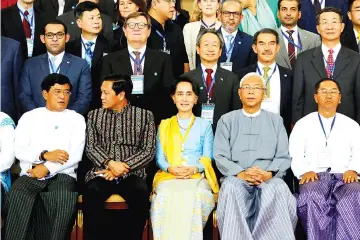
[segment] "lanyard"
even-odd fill
[[[143,55],[140,60],[140,62],[137,61],[130,53],[129,51],[129,55],[132,60],[138,69],[139,68],[140,68],[145,56],[145,52]]]
[[[334,62],[333,67],[330,67],[330,65],[326,59],[324,58],[326,57],[323,57],[325,62],[326,62],[326,66],[327,64],[326,68],[331,72],[331,74],[330,78],[333,78],[334,72],[335,71],[336,59]]]
[[[209,28],[210,28],[214,27],[216,23],[214,23],[209,26],[207,26],[207,25],[201,18],[201,22],[204,27],[208,29]]]
[[[163,36],[160,32],[161,31],[156,30],[157,34],[163,39],[163,49],[166,50],[166,37],[165,32]]]
[[[296,45],[295,42],[288,37],[287,34],[285,34],[281,29],[282,34],[288,41],[289,42],[294,46],[300,50],[302,50],[302,45],[299,33],[298,31],[298,41],[299,45]]]
[[[204,85],[207,90],[207,102],[208,104],[211,99],[212,95],[212,93],[210,97],[210,94],[215,82],[215,76],[212,80],[210,87],[208,89],[207,87],[206,78],[205,80],[204,73],[202,67],[200,67],[201,69],[203,81]]]
[[[30,25],[31,30],[32,30],[34,23],[34,12],[33,14],[30,21],[29,20],[27,16],[25,16],[25,14],[19,9],[20,14],[22,15],[24,19],[26,19]]]
[[[51,69],[50,68],[52,74],[53,73],[59,73],[60,67],[61,64],[60,63],[56,70],[55,72],[54,67],[54,66],[51,60],[49,59],[48,59]]]
[[[230,62],[231,55],[229,54],[231,54],[235,44],[235,38],[233,38],[232,44],[230,41],[230,47],[227,51],[226,47],[226,43],[225,45],[225,49],[227,60],[227,62]]]
[[[93,51],[91,51],[91,47],[86,47],[86,46],[82,39],[81,40],[82,44],[85,50],[85,55],[87,51],[89,51],[92,58],[93,54]]]
[[[277,66],[276,64],[273,72],[270,77],[269,76],[266,82],[265,87],[266,88],[268,84],[270,81],[270,80],[276,71],[277,70]],[[257,69],[258,73],[262,76],[262,74],[258,65],[257,63]]]
[[[195,120],[195,116],[193,115],[192,115],[190,123],[183,137],[180,130],[180,125],[178,115],[177,116],[177,121],[180,133],[181,148],[181,152],[185,151],[184,150],[184,145],[189,133],[191,128],[193,125]]]
[[[319,121],[320,123],[322,128],[326,141],[326,147],[327,145],[328,138],[329,138],[334,125],[336,118],[336,114],[334,117],[333,122],[332,120],[330,131],[328,136],[327,136],[323,125],[322,120],[319,113],[318,114]]]

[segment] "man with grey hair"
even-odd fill
[[[194,108],[194,114],[210,121],[213,125],[213,129],[215,130],[218,119],[224,114],[236,109],[240,109],[240,102],[237,95],[237,92],[239,81],[235,74],[225,69],[218,67],[217,63],[219,58],[221,55],[224,42],[222,34],[212,29],[205,29],[199,33],[196,43],[197,44],[196,49],[200,57],[201,63],[199,67],[189,72],[182,75],[182,77],[190,79],[200,87],[200,91],[197,104]]]
[[[251,47],[253,41],[253,37],[239,30],[238,27],[243,17],[242,12],[242,7],[241,3],[237,0],[226,0],[221,3],[220,8],[220,18],[222,25],[220,29],[218,30],[222,35],[225,41],[225,46],[222,51],[222,54],[219,60],[221,67],[226,69],[230,71],[238,70],[246,67],[256,62],[256,56]]]
[[[219,195],[217,211],[217,219],[222,240],[259,239],[269,239],[273,240],[282,239],[295,239],[294,232],[297,222],[296,201],[282,178],[291,164],[291,160],[288,150],[288,138],[281,117],[277,114],[261,109],[261,105],[265,94],[265,89],[262,78],[258,73],[249,73],[243,77],[238,94],[243,104],[243,108],[226,114],[221,117],[218,123],[214,141],[214,156],[217,167],[224,176]]]

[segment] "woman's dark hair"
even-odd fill
[[[147,12],[146,1],[147,0],[131,0],[135,5],[139,7],[138,13],[139,12]],[[116,21],[120,27],[122,27],[125,20],[121,15],[120,12],[120,1],[122,0],[118,0],[117,10],[116,13]]]
[[[56,84],[63,85],[68,84],[70,87],[70,92],[72,88],[72,87],[71,83],[68,77],[64,75],[56,73],[52,73],[45,77],[41,84],[41,89],[46,91],[49,92],[50,88]]]
[[[178,84],[182,82],[186,82],[191,84],[193,92],[194,92],[196,96],[199,96],[199,89],[198,85],[188,78],[184,77],[179,78],[176,82],[175,82],[171,88],[171,96],[175,95]]]
[[[125,93],[125,97],[128,101],[129,100],[133,89],[133,85],[131,79],[129,75],[121,74],[113,74],[111,75],[110,75],[103,77],[103,81],[108,81],[113,82],[112,88],[114,91],[116,95],[124,91]]]

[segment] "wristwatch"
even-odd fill
[[[44,154],[48,152],[48,150],[45,150],[41,152],[40,156],[40,160],[46,161],[45,157],[44,159]]]

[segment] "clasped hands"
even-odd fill
[[[343,178],[344,183],[349,183],[358,182],[358,177],[357,172],[352,170],[349,170],[345,172],[344,171]],[[317,180],[318,180],[318,175],[313,171],[311,171],[304,174],[303,175],[299,183],[301,185],[309,182],[309,181],[313,182]]]
[[[168,172],[172,174],[178,179],[189,179],[192,175],[197,173],[198,172],[198,168],[195,166],[171,166],[168,168]]]
[[[108,169],[106,169],[95,172],[95,174],[103,174],[103,176],[106,180],[111,181],[112,181],[116,178],[122,176],[126,174],[130,171],[130,167],[125,163],[123,162],[119,162],[112,160],[111,159],[108,163]]]
[[[260,184],[269,180],[273,177],[271,172],[268,172],[263,170],[256,166],[249,168],[248,169],[243,171],[238,174],[237,173],[237,177],[247,182],[248,182],[249,185],[256,186],[260,185]]]

